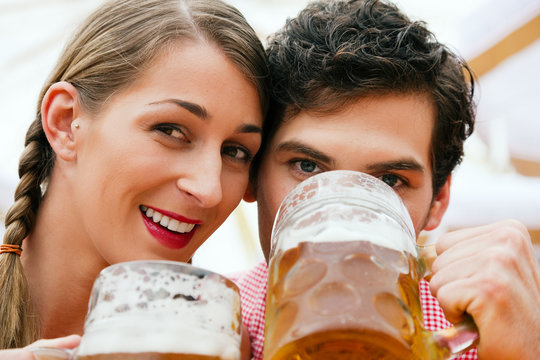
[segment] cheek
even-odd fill
[[[259,205],[262,211],[258,213],[264,217],[260,220],[264,225],[265,237],[269,239],[271,235],[271,233],[274,223],[282,202],[285,197],[292,188],[281,185],[283,186],[276,187],[272,189],[273,191],[269,193],[267,192]]]
[[[414,226],[415,231],[417,236],[423,230],[426,225],[429,216],[430,206],[431,208],[431,203],[430,199],[425,198],[420,201],[410,202],[405,202],[405,203]]]
[[[423,214],[418,212],[413,212],[409,211],[411,218],[412,219],[416,235],[417,237],[423,229],[425,225],[427,216],[427,214]]]
[[[257,200],[265,210],[265,215],[273,220],[283,199],[294,186],[289,181],[287,177],[281,176],[276,172],[270,172],[270,176],[265,176],[259,183]]]
[[[259,224],[262,232],[267,232],[271,229],[275,215],[277,212],[280,202],[281,195],[277,184],[273,180],[271,175],[263,178],[259,176],[259,182],[257,188],[256,201],[257,201]]]
[[[224,209],[224,212],[228,211],[229,213],[233,211],[236,206],[240,203],[246,192],[248,183],[248,172],[242,175],[236,174],[231,176],[227,176],[222,179],[222,200],[219,206]],[[224,217],[226,217],[230,214],[224,214]]]

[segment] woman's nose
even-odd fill
[[[219,157],[215,156],[203,156],[194,161],[191,169],[186,172],[184,168],[183,174],[177,181],[177,187],[186,194],[191,197],[203,207],[208,208],[218,205],[222,199],[222,191],[221,176],[222,170],[221,153]]]

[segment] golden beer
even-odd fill
[[[405,253],[376,245],[368,241],[348,241],[344,242],[300,242],[297,247],[289,249],[273,258],[270,267],[267,301],[265,359],[387,359],[392,360],[415,359],[436,359],[444,356],[437,347],[424,342],[429,334],[422,329],[422,316],[418,290],[418,278],[415,259]]]

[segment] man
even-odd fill
[[[274,96],[274,102],[264,134],[261,156],[253,168],[254,195],[258,203],[259,229],[262,248],[268,261],[272,224],[280,202],[293,187],[310,176],[325,171],[343,169],[369,173],[390,185],[402,199],[409,211],[417,234],[437,227],[448,205],[452,170],[462,160],[464,140],[472,133],[474,121],[473,82],[466,64],[441,43],[419,22],[412,22],[391,4],[375,0],[313,2],[272,38],[268,47]],[[450,326],[444,316],[454,323],[466,312],[473,317],[479,329],[478,357],[482,359],[537,359],[540,353],[540,273],[527,230],[517,221],[508,221],[444,235],[437,243],[438,256],[433,265],[433,274],[430,284],[423,280],[420,290],[426,328],[431,331]],[[243,316],[251,337],[253,358],[262,359],[267,266],[261,264],[237,281],[243,294]],[[476,359],[476,348],[459,358]]]

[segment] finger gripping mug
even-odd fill
[[[455,334],[470,334],[470,328],[457,328],[441,333],[434,333],[424,330],[418,283],[427,271],[425,259],[418,255],[414,228],[408,213],[399,196],[383,182],[367,174],[349,171],[331,171],[314,176],[301,183],[284,199],[276,216],[273,230],[268,285],[265,332],[264,359],[444,359],[471,346],[472,340]],[[473,327],[473,340],[477,337]]]

